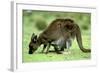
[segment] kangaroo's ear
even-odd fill
[[[33,33],[31,37],[31,40],[34,39],[35,34]]]
[[[34,43],[38,42],[37,41],[37,35],[35,35],[31,41]]]
[[[34,38],[35,39],[37,40],[37,35],[35,35]]]
[[[35,43],[37,42],[37,34],[36,36],[33,32],[31,39],[32,42]]]

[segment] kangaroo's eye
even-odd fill
[[[33,39],[32,42],[35,43],[38,41],[35,39]]]

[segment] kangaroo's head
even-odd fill
[[[29,44],[29,54],[33,54],[37,49],[38,48],[37,35],[36,35],[33,33],[31,37],[31,40]]]

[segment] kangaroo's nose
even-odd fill
[[[33,51],[30,51],[27,53],[32,54],[33,54]]]

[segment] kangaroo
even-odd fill
[[[71,46],[72,42],[70,39],[74,39],[76,37],[77,42],[80,49],[82,51],[86,53],[88,52],[92,52],[91,51],[90,49],[85,49],[83,46],[82,42],[81,31],[78,25],[71,19],[57,19],[55,20],[41,33],[37,38],[36,35],[34,41],[29,43],[29,54],[31,54],[35,52],[41,44],[48,45],[47,52],[51,44],[52,45],[53,45],[56,52],[56,53],[61,54],[62,52],[58,49],[61,48],[62,48],[61,50],[64,50],[63,45],[64,47],[66,43],[66,47],[68,47],[69,48]],[[69,44],[69,47],[68,46]]]

